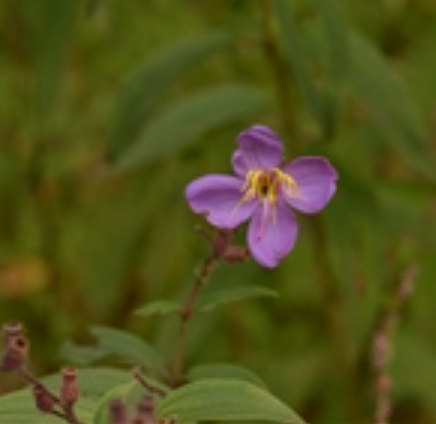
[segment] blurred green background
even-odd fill
[[[337,196],[319,217],[302,217],[298,246],[276,271],[267,271],[252,263],[222,267],[214,277],[212,285],[260,284],[277,291],[279,298],[232,304],[195,324],[188,361],[236,362],[251,368],[266,381],[271,389],[310,421],[322,423],[371,422],[373,390],[369,350],[372,333],[403,271],[413,265],[421,269],[414,293],[401,316],[392,359],[394,419],[396,423],[436,423],[436,333],[434,329],[436,289],[436,5],[435,0],[297,0],[293,1],[193,0],[3,0],[0,7],[0,321],[24,321],[33,342],[33,366],[42,373],[54,370],[64,361],[58,352],[65,339],[88,341],[87,327],[93,323],[132,329],[157,345],[170,356],[172,318],[143,320],[131,314],[134,309],[153,299],[178,297],[186,291],[197,263],[204,257],[207,245],[195,229],[202,221],[187,209],[183,188],[195,177],[210,172],[228,172],[236,134],[256,122],[268,125],[283,137],[288,158],[303,154],[325,154],[340,171]],[[9,389],[15,382],[1,378],[0,391]]]

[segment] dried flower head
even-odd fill
[[[71,406],[75,404],[79,397],[78,376],[77,370],[75,367],[67,366],[61,369],[62,381],[60,391],[60,396],[61,402],[65,405]]]
[[[4,345],[2,354],[0,358],[0,370],[6,371],[8,372],[15,371],[21,368],[26,362],[30,346],[29,342],[25,336],[21,324],[17,323],[8,323],[3,326],[3,337]]]

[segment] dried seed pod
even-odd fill
[[[10,339],[17,336],[23,336],[24,332],[24,330],[22,324],[18,322],[8,322],[10,323],[5,323],[2,328],[2,332],[4,343],[7,344]]]
[[[61,373],[62,378],[62,382],[60,390],[60,397],[62,404],[70,406],[74,405],[77,400],[78,400],[79,396],[78,376],[77,369],[74,367],[69,366],[62,368]]]
[[[30,344],[24,335],[19,334],[17,335],[8,335],[7,338],[6,345],[4,346],[4,350],[0,359],[0,369],[4,371],[9,372],[15,371],[21,368],[26,362],[29,350]]]
[[[110,424],[129,424],[129,418],[128,411],[125,404],[119,399],[115,399],[110,402],[109,407],[110,420]]]

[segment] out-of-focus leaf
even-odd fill
[[[122,371],[107,369],[83,369],[79,371],[79,379],[81,395],[75,409],[76,413],[83,422],[91,423],[96,408],[100,397],[113,387],[125,383],[131,379],[130,374]],[[22,424],[26,423],[39,424],[59,424],[59,418],[51,415],[43,414],[37,410],[34,403],[34,399],[29,389],[24,389],[0,397],[0,423],[11,424]],[[60,384],[60,379],[59,375],[54,375],[43,379],[44,384],[52,390],[57,391]]]
[[[87,397],[94,399],[98,399],[111,388],[117,385],[126,383],[132,379],[130,372],[109,368],[105,368],[87,368],[79,369],[79,383],[83,394]],[[58,382],[60,378],[56,375],[48,378],[48,382]]]
[[[133,380],[132,381],[116,386],[110,389],[99,401],[95,409],[93,416],[92,423],[95,424],[106,424],[110,422],[109,411],[109,405],[112,400],[117,399],[121,401],[126,402],[137,385],[138,383]]]
[[[253,114],[266,106],[266,98],[264,94],[252,88],[241,86],[224,86],[206,90],[181,100],[151,122],[135,144],[123,154],[118,162],[114,166],[114,171],[130,170],[156,159],[177,154],[179,150],[208,132],[235,121]]]
[[[134,365],[139,365],[151,370],[162,369],[162,361],[157,351],[138,337],[132,334],[123,331],[105,327],[91,327],[91,333],[98,339],[98,345],[109,353],[125,360]]]
[[[26,26],[24,32],[35,67],[37,76],[35,89],[37,105],[36,112],[39,112],[42,118],[50,116],[48,108],[52,107],[53,101],[57,91],[68,49],[73,33],[77,9],[77,2],[73,0],[40,0],[36,2],[30,2],[19,0],[20,10],[24,13]]]
[[[36,409],[34,400],[30,390],[24,390],[0,397],[0,422],[6,424],[22,424],[26,423],[39,424],[59,424],[60,421],[58,417],[52,415],[44,414]],[[75,410],[78,417],[84,422],[88,423],[92,422],[93,410],[96,406],[96,402],[86,398],[82,398],[76,405]]]
[[[69,361],[73,363],[81,366],[88,365],[97,361],[107,356],[108,354],[107,350],[103,349],[98,346],[80,346],[69,340],[62,345],[60,354]]]
[[[245,299],[264,297],[275,297],[278,295],[275,291],[259,286],[244,286],[242,287],[234,287],[216,290],[203,293],[200,297],[198,305],[199,310],[205,311],[209,311],[218,306],[224,304],[236,301],[247,300]]]
[[[156,314],[165,315],[178,312],[181,308],[181,305],[176,302],[172,301],[162,300],[154,301],[147,304],[139,308],[135,312],[135,314],[140,316],[145,317]]]
[[[139,67],[132,75],[127,78],[121,88],[117,97],[113,123],[109,136],[108,146],[110,157],[115,158],[131,144],[143,128],[149,117],[150,111],[160,101],[162,96],[176,80],[180,78],[190,69],[197,66],[199,62],[212,54],[229,45],[232,38],[229,34],[221,32],[212,32],[202,34],[194,39],[184,40],[162,50]]]
[[[386,223],[385,228],[392,231],[396,231],[403,234],[406,228],[409,233],[413,235],[420,247],[425,250],[427,243],[431,243],[428,248],[434,244],[435,240],[436,222],[427,211],[429,210],[429,199],[433,198],[436,191],[436,184],[428,182],[414,180],[406,181],[401,181],[397,179],[381,179],[375,189],[382,203],[384,210]],[[395,215],[395,221],[391,218]]]
[[[313,78],[310,74],[303,52],[298,34],[299,31],[296,25],[293,15],[293,11],[286,0],[271,0],[274,8],[276,18],[283,37],[283,41],[285,49],[285,54],[294,75],[295,81],[302,96],[313,116],[322,127],[325,123],[325,115],[324,104],[313,82]]]
[[[395,355],[393,359],[393,370],[395,385],[400,394],[415,395],[417,399],[422,400],[431,411],[436,412],[436,392],[434,392],[436,371],[436,360],[433,348],[424,343],[415,336],[411,334],[399,334],[395,342]]]
[[[345,219],[350,210],[354,211],[353,215],[361,217],[373,217],[380,212],[380,203],[374,188],[375,183],[371,177],[364,177],[357,174],[353,168],[353,164],[346,163],[334,154],[328,155],[337,168],[341,179],[341,191],[330,207],[337,210],[337,212],[342,218],[340,219]]]
[[[403,181],[396,179],[383,179],[378,182],[375,190],[382,195],[390,199],[395,199],[399,204],[404,201],[404,204],[414,205],[420,208],[424,208],[428,201],[436,192],[436,186],[434,183],[422,181]]]
[[[266,387],[265,383],[254,373],[246,368],[232,364],[217,363],[215,364],[204,364],[196,366],[190,369],[187,375],[188,380],[192,381],[218,378],[227,379],[247,381],[260,387],[265,389]]]
[[[290,408],[267,391],[255,385],[243,381],[220,379],[210,379],[192,383],[172,392],[158,404],[157,413],[161,419],[174,416],[182,423],[200,421],[262,421],[295,424],[304,424],[303,420]]]
[[[349,90],[362,100],[367,107],[368,112],[378,125],[384,136],[383,140],[393,149],[399,153],[410,166],[430,177],[435,177],[435,164],[430,161],[426,144],[426,138],[423,125],[419,118],[418,112],[400,79],[389,66],[381,55],[367,42],[361,37],[355,35],[350,37],[350,71],[348,75],[348,84]]]
[[[348,31],[343,17],[339,8],[336,0],[311,0],[314,7],[318,10],[324,24],[324,28],[323,37],[325,34],[326,44],[330,58],[329,63],[329,74],[334,80],[340,83],[348,71],[349,56],[348,35]]]
[[[91,16],[98,13],[99,9],[103,9],[107,4],[106,0],[87,0],[86,3],[86,8],[87,14],[91,15]]]
[[[288,356],[278,359],[277,366],[274,370],[273,373],[280,382],[278,390],[286,392],[287,397],[293,401],[295,405],[304,404],[305,399],[309,399],[312,393],[322,391],[325,383],[331,377],[331,361],[325,354],[325,350],[319,348],[319,344],[312,347],[307,347],[299,353],[294,352]],[[292,375],[292,381],[298,381],[299,384],[290,384],[288,379],[282,379],[277,376]]]
[[[340,109],[343,100],[342,91],[342,86],[347,74],[349,70],[349,60],[348,29],[344,18],[338,5],[336,0],[310,0],[319,13],[321,24],[317,21],[315,25],[320,29],[321,36],[323,40],[326,58],[325,62],[326,66],[326,75],[317,86],[320,103],[322,104],[324,132],[326,136],[332,133],[338,121]],[[319,72],[319,67],[314,66],[317,60],[313,61],[314,57],[310,57],[311,66]],[[304,54],[308,54],[307,48]]]

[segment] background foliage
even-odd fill
[[[284,138],[288,155],[319,154],[327,155],[340,171],[339,193],[321,217],[301,218],[301,236],[295,250],[274,273],[252,264],[222,267],[214,278],[216,287],[257,284],[278,292],[278,298],[232,303],[196,322],[190,342],[189,362],[238,362],[251,368],[283,399],[311,422],[334,423],[353,420],[367,422],[371,416],[372,388],[368,344],[378,318],[403,270],[412,265],[420,267],[416,290],[402,318],[393,361],[395,423],[436,422],[436,339],[433,329],[436,268],[434,257],[436,238],[436,4],[431,0],[210,1],[138,0],[15,0],[0,2],[0,320],[23,320],[32,336],[34,365],[43,373],[64,362],[58,350],[68,336],[78,341],[90,341],[89,324],[102,324],[130,329],[156,343],[164,355],[171,343],[174,318],[139,317],[131,312],[154,298],[172,298],[184,292],[206,245],[194,230],[200,220],[189,211],[182,194],[188,181],[207,172],[227,172],[235,135],[254,122],[268,124]],[[1,377],[0,390],[7,391],[17,382]]]

